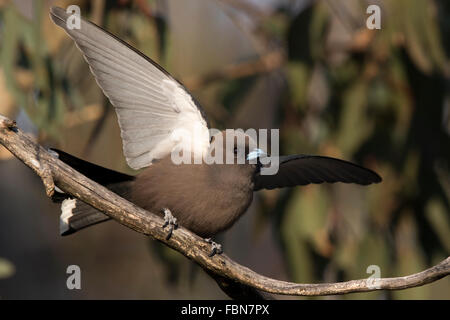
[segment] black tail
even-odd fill
[[[57,191],[52,199],[57,202],[62,202],[61,208],[60,225],[60,234],[64,236],[75,232],[92,225],[109,220],[109,217],[87,204],[79,200],[71,198],[70,195]],[[55,149],[51,149],[59,159],[79,172],[96,182],[106,187],[124,198],[128,198],[134,177],[105,168],[80,159],[62,151]]]

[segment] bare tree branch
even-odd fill
[[[166,240],[166,232],[163,228],[163,219],[159,216],[142,209],[82,175],[64,163],[55,158],[42,147],[34,142],[17,128],[15,122],[0,115],[0,141],[7,149],[28,166],[40,177],[44,183],[47,194],[51,195],[55,184],[64,191],[100,210],[120,223],[136,231],[152,237],[181,253],[198,264],[219,283],[223,279],[227,283],[237,283],[255,289],[270,293],[286,295],[309,296],[329,295],[380,290],[394,290],[410,288],[424,285],[433,282],[450,274],[450,257],[430,268],[418,273],[402,277],[376,279],[374,283],[365,279],[334,283],[308,284],[300,284],[272,279],[256,273],[249,269],[236,263],[224,254],[209,257],[210,247],[204,240],[183,227],[176,229],[169,240]]]

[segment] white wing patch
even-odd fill
[[[51,16],[54,22],[68,33],[82,52],[98,84],[115,108],[117,114],[123,142],[123,149],[128,165],[135,170],[151,165],[152,160],[167,157],[174,149],[178,148],[201,155],[205,155],[209,147],[209,133],[206,122],[189,93],[174,79],[152,61],[139,52],[95,25],[82,19],[80,29],[67,29],[66,21],[69,15],[62,9],[53,7],[51,11]]]
[[[68,223],[69,218],[73,216],[73,211],[76,207],[76,199],[66,199],[62,202],[61,206],[60,225],[60,234],[62,234],[68,230],[69,228],[69,221]]]
[[[190,95],[178,84],[173,81],[167,80],[163,80],[163,89],[167,95],[171,97],[171,102],[173,109],[179,112],[176,123],[179,125],[171,131],[171,139],[173,143],[170,152],[174,151],[174,148],[181,147],[182,150],[204,156],[208,150],[209,146],[209,131],[206,123],[195,103]]]

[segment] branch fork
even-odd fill
[[[181,226],[174,231],[169,240],[163,226],[165,221],[159,216],[149,212],[120,197],[111,191],[87,178],[56,158],[44,148],[35,142],[20,130],[14,121],[0,115],[0,143],[38,175],[43,182],[47,196],[52,197],[56,185],[65,192],[96,208],[120,223],[136,231],[152,237],[157,240],[176,250],[202,267],[218,284],[220,288],[232,298],[251,298],[256,299],[267,298],[261,291],[274,294],[304,296],[314,296],[329,295],[380,290],[397,290],[421,286],[438,280],[450,274],[450,256],[437,265],[418,273],[401,277],[377,279],[376,287],[369,279],[354,280],[345,282],[312,284],[300,284],[272,279],[259,274],[237,263],[224,254],[217,255],[210,257],[210,246],[201,238]]]

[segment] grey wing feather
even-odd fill
[[[305,155],[293,155],[289,156],[280,156],[279,171],[274,175],[256,175],[254,190],[279,188],[286,187],[291,187],[300,185],[341,182],[346,183],[354,183],[364,185],[381,182],[381,178],[378,174],[371,170],[350,162],[330,157]]]
[[[186,148],[193,148],[205,152],[209,146],[209,135],[207,121],[204,112],[182,85],[174,79],[161,67],[152,60],[131,46],[91,22],[81,19],[80,29],[69,29],[66,24],[69,14],[62,8],[52,7],[50,13],[51,19],[68,33],[82,52],[97,82],[116,110],[121,130],[124,152],[127,162],[132,168],[137,169],[151,165],[152,159],[159,159],[168,155],[176,145],[181,143]],[[181,141],[177,140],[180,136],[184,137],[187,132],[192,134],[199,129],[201,133],[191,147],[189,139]]]

